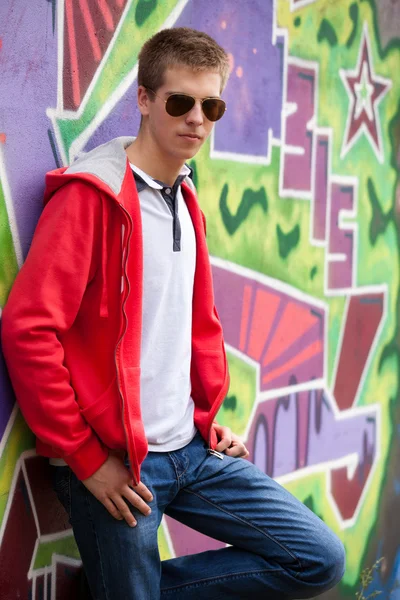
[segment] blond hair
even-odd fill
[[[138,84],[155,91],[163,85],[165,70],[177,66],[183,66],[198,71],[215,71],[221,76],[221,93],[226,84],[229,76],[229,58],[224,49],[212,38],[206,33],[185,27],[163,29],[146,41],[139,53]]]

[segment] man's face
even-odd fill
[[[181,93],[190,95],[198,99],[220,96],[221,78],[219,74],[211,71],[195,72],[186,67],[175,67],[167,70],[164,77],[164,84],[155,91],[158,96],[155,96],[143,88],[139,88],[139,107],[143,116],[147,118],[147,126],[153,141],[164,156],[168,158],[183,162],[196,154],[211,132],[213,127],[214,123],[206,118],[202,110],[200,101],[196,100],[194,107],[187,113],[179,117],[172,117],[166,112],[164,99],[166,101],[171,93]]]

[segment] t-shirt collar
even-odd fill
[[[135,180],[137,175],[141,181],[150,187],[154,189],[160,190],[164,188],[171,187],[159,181],[154,179],[149,175],[139,168],[133,164],[129,163],[131,168],[135,175]],[[184,164],[182,167],[177,179],[175,183],[181,184],[184,179],[192,174],[192,169],[188,165]]]

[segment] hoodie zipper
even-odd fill
[[[115,363],[117,374],[117,383],[122,405],[122,422],[124,430],[127,446],[128,455],[131,462],[133,451],[125,425],[124,417],[125,411],[125,400],[120,382],[120,375],[119,362],[121,343],[125,335],[128,328],[128,318],[125,310],[125,306],[130,292],[130,283],[127,272],[126,266],[128,261],[130,245],[130,242],[133,230],[133,221],[128,211],[120,203],[119,206],[124,213],[130,225],[130,230],[128,236],[123,264],[123,272],[126,282],[126,288],[121,308],[124,321],[124,327],[115,349]],[[139,482],[137,481],[133,472],[133,465],[131,464],[131,471],[134,482],[137,486]]]

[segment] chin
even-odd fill
[[[190,159],[194,157],[198,152],[201,149],[199,148],[195,149],[194,149],[191,151],[186,150],[185,152],[182,152],[182,157],[185,161]]]
[[[176,160],[180,161],[185,162],[195,156],[196,152],[180,152],[178,151],[173,153],[173,158]]]

